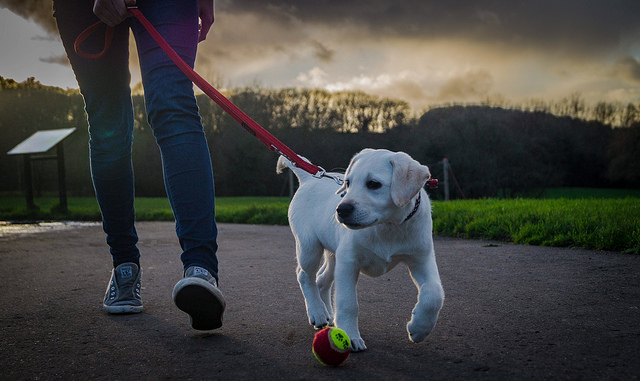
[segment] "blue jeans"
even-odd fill
[[[59,31],[84,99],[89,123],[91,173],[97,200],[102,214],[103,226],[115,265],[126,262],[139,261],[138,238],[135,227],[134,196],[134,176],[132,162],[132,147],[134,120],[130,86],[129,59],[129,27],[135,36],[142,76],[148,120],[161,153],[166,191],[171,204],[176,222],[176,232],[183,251],[181,257],[185,269],[193,264],[205,267],[218,278],[217,242],[217,229],[215,221],[213,176],[210,156],[191,82],[175,65],[157,45],[137,20],[131,18],[115,28],[113,42],[105,55],[97,59],[84,59],[74,52],[73,43],[80,32],[98,20],[92,11],[92,2],[85,0],[55,0],[54,7]],[[197,0],[138,0],[138,6],[141,11],[185,61],[192,67],[196,56],[198,33],[198,11]],[[100,52],[104,44],[104,34],[97,32],[81,45],[84,52]]]

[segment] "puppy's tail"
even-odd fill
[[[283,156],[280,156],[277,163],[276,172],[279,174],[283,172],[285,168],[289,168],[296,176],[301,183],[305,178],[312,177],[312,175],[300,168],[294,165],[295,164]],[[304,157],[301,156],[302,159],[308,162],[311,162]]]

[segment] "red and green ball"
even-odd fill
[[[348,335],[341,329],[333,327],[328,327],[316,333],[312,345],[314,356],[323,364],[329,366],[339,366],[348,358],[351,351],[351,344]]]

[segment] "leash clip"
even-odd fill
[[[313,176],[317,178],[320,178],[325,177],[333,180],[338,184],[336,185],[342,186],[344,182],[345,181],[337,176],[335,176],[327,174],[325,170],[321,167],[319,167],[320,171],[314,175]]]

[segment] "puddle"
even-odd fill
[[[79,227],[96,226],[100,226],[101,222],[86,222],[64,221],[41,222],[29,223],[16,223],[5,221],[0,221],[0,238],[18,235],[36,234],[38,233],[54,231],[61,231],[79,228]]]

